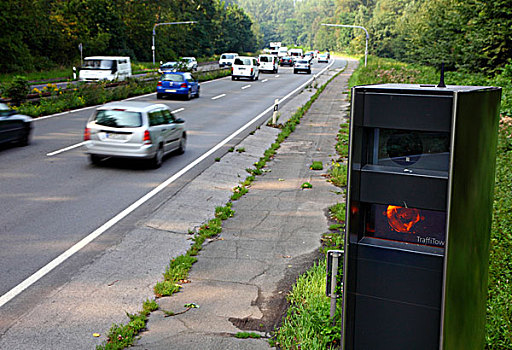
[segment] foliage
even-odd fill
[[[287,298],[290,304],[287,314],[280,329],[277,333],[273,341],[275,345],[284,350],[293,349],[324,350],[337,348],[341,329],[339,323],[332,325],[330,317],[330,304],[329,299],[325,295],[325,269],[326,271],[325,260],[317,264],[298,279],[296,284]],[[341,320],[341,308],[338,308],[334,319]]]
[[[22,76],[15,76],[13,80],[9,83],[3,92],[4,95],[12,99],[14,104],[19,105],[26,97],[30,91],[30,87],[28,82],[26,78]]]
[[[0,0],[0,15],[2,19],[0,27],[0,72],[13,72],[41,70],[60,65],[77,65],[80,59],[79,43],[83,48],[83,56],[102,55],[126,55],[131,57],[133,61],[152,61],[151,45],[154,23],[196,20],[194,25],[176,25],[158,26],[155,30],[156,61],[175,60],[182,56],[210,56],[226,51],[243,52],[256,50],[256,37],[252,30],[253,24],[247,14],[237,5],[215,0],[199,0],[191,1],[173,0],[151,1],[117,0],[70,0],[66,1],[28,0],[11,1]]]

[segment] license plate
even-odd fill
[[[172,93],[177,91],[174,89],[166,89],[165,92],[169,92]]]
[[[126,135],[125,134],[109,133],[105,133],[105,137],[106,139],[119,140],[124,140],[126,139]]]
[[[244,70],[246,69],[244,68],[239,68],[239,70],[243,71]]]

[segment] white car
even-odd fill
[[[319,63],[323,62],[327,63],[329,62],[329,58],[327,53],[320,53],[322,54],[318,54],[317,59]]]
[[[99,107],[89,119],[85,127],[84,138],[87,153],[92,164],[98,164],[105,158],[111,157],[133,159],[145,159],[151,162],[152,166],[156,168],[161,165],[165,155],[172,152],[183,153],[185,149],[187,137],[183,119],[176,118],[165,104],[158,104],[146,102],[122,101],[107,104]]]
[[[219,67],[232,66],[233,62],[234,62],[235,58],[239,56],[237,53],[224,53],[220,56],[219,63]]]
[[[197,61],[195,57],[182,57],[181,61],[182,61],[185,63],[186,67],[189,71],[197,71],[197,65],[198,67]]]
[[[247,78],[251,80],[258,80],[259,76],[259,63],[255,57],[240,56],[235,59],[231,68],[232,72],[232,80],[237,80],[241,78]]]
[[[277,57],[273,55],[260,55],[258,59],[260,64],[259,69],[262,72],[266,71],[264,72],[278,73],[278,68],[279,66]]]

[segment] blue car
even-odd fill
[[[198,98],[200,95],[200,86],[198,81],[188,72],[169,72],[163,74],[157,84],[157,99],[160,99],[167,95],[179,95],[189,99],[193,96]]]

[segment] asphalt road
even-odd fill
[[[201,84],[201,97],[188,101],[176,99],[157,100],[155,94],[141,97],[137,100],[166,103],[181,118],[185,119],[189,137],[186,153],[168,157],[161,168],[154,170],[139,162],[108,160],[100,166],[91,165],[81,146],[85,122],[95,109],[91,108],[34,121],[34,134],[31,146],[20,148],[14,147],[0,150],[0,238],[0,296],[8,292],[69,248],[170,177],[192,162],[272,105],[275,99],[281,99],[310,78],[308,74],[293,74],[293,68],[282,67],[277,74],[260,74],[259,81],[236,81],[226,78]],[[44,294],[50,293],[68,280],[79,269],[93,261],[123,236],[123,227],[135,223],[156,208],[162,200],[211,164],[228,149],[269,118],[268,113],[232,141],[213,154],[184,176],[76,254],[0,308],[8,314],[23,313]],[[328,65],[314,63],[313,73],[317,73]],[[0,323],[0,331],[9,326],[5,318]],[[334,65],[343,66],[346,61],[338,60]]]

